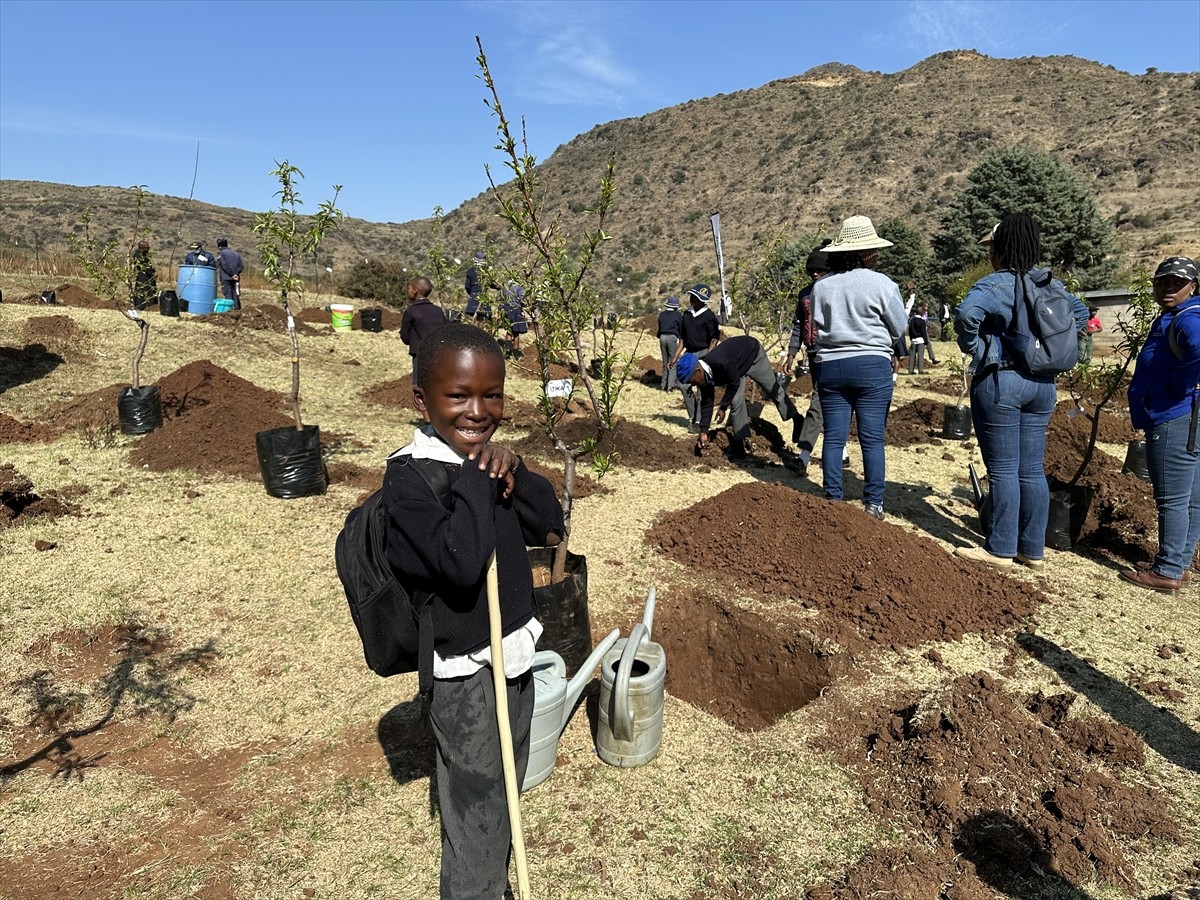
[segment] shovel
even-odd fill
[[[523,839],[519,802],[519,784],[516,771],[507,699],[506,682],[502,643],[502,622],[499,601],[496,555],[493,551],[488,567],[486,580],[490,629],[490,643],[497,718],[500,740],[506,796],[510,822],[511,839],[518,884],[518,900],[531,900],[527,864]]]

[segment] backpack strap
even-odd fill
[[[413,600],[418,602],[418,687],[424,710],[428,711],[433,687],[433,652],[432,593],[412,591]],[[421,477],[444,508],[450,510],[450,481],[447,464],[434,459],[409,457],[408,463]]]

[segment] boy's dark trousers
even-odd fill
[[[429,714],[437,742],[436,774],[442,825],[442,848],[440,886],[440,900],[499,900],[506,890],[511,839],[497,722],[492,668],[486,667],[472,675],[460,678],[434,680]],[[509,712],[518,782],[523,781],[528,761],[534,690],[531,671],[507,682]]]

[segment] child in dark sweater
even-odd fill
[[[403,583],[432,603],[434,661],[430,716],[437,743],[437,782],[443,834],[440,887],[441,900],[502,897],[506,887],[511,835],[505,796],[489,642],[486,574],[492,551],[496,552],[509,713],[519,783],[523,779],[528,757],[534,693],[530,669],[541,627],[533,615],[533,583],[525,545],[558,545],[564,533],[562,510],[550,482],[528,470],[515,453],[490,443],[503,414],[505,367],[500,347],[486,332],[467,324],[453,322],[423,339],[416,361],[415,403],[427,423],[408,446],[396,452],[385,476],[384,500],[389,516],[388,559]],[[445,504],[411,466],[400,464],[403,457],[436,459],[447,465],[450,490]]]

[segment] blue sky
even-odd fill
[[[890,74],[943,50],[972,48],[992,57],[1075,55],[1129,71],[1200,71],[1200,0],[1053,2],[954,0],[707,2],[504,0],[449,2],[306,2],[302,0],[83,2],[0,0],[0,178],[146,187],[154,193],[188,196],[199,144],[195,197],[200,201],[258,211],[273,206],[272,160],[287,158],[305,172],[302,196],[311,210],[335,182],[345,186],[338,204],[347,214],[375,221],[402,221],[429,216],[436,204],[449,211],[487,188],[484,164],[504,173],[476,62],[475,35],[481,36],[507,115],[526,119],[531,151],[538,159],[595,125],[695,99],[752,88],[832,60]]]

